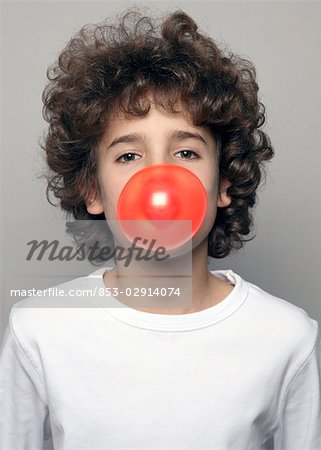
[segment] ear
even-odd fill
[[[91,188],[88,194],[85,199],[86,208],[88,213],[95,215],[103,213],[104,211],[102,199],[100,193],[96,190],[92,188]]]
[[[227,188],[232,184],[228,179],[224,177],[220,177],[219,188],[218,196],[217,201],[217,206],[220,207],[225,207],[229,205],[230,204],[232,200],[230,196],[226,193]]]

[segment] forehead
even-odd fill
[[[148,99],[150,107],[148,113],[137,116],[137,115],[127,113],[120,109],[114,109],[107,122],[103,137],[104,140],[114,137],[125,130],[136,130],[146,134],[150,131],[152,133],[164,131],[166,133],[167,129],[173,129],[178,127],[189,131],[196,130],[200,131],[210,139],[212,136],[208,127],[194,125],[192,117],[186,106],[181,103],[174,104],[176,112],[169,111],[151,99]]]

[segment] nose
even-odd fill
[[[117,218],[124,233],[130,240],[137,236],[144,236],[147,240],[156,239],[159,245],[172,249],[187,243],[198,230],[202,223],[206,212],[207,204],[207,197],[205,189],[200,179],[188,169],[177,164],[153,165],[143,168],[133,175],[123,188],[117,204]],[[185,224],[186,228],[182,229],[181,221],[192,221],[192,229],[188,228],[189,224]],[[156,221],[156,224],[149,224],[145,225],[144,221]]]
[[[146,161],[146,165],[145,166],[155,165],[168,164],[173,164],[174,162],[172,158],[165,149],[157,148],[156,147],[154,151],[150,151],[145,161]]]

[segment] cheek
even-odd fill
[[[203,175],[201,179],[205,188],[207,196],[207,206],[206,213],[201,229],[201,234],[207,234],[213,226],[216,218],[217,210],[218,185],[218,181],[217,179],[218,175],[213,167],[212,167],[207,170],[203,172]]]
[[[118,199],[120,195],[122,188],[123,184],[118,180],[112,177],[107,180],[104,180],[101,185],[102,198],[104,207],[105,215],[107,219],[116,219],[116,212]]]
[[[214,164],[210,163],[211,164],[207,164],[207,167],[203,167],[203,170],[196,174],[202,182],[207,194],[209,202],[210,201],[216,200],[217,195],[218,191],[218,173]]]

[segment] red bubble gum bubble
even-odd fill
[[[167,249],[174,249],[186,243],[193,237],[200,227],[204,219],[207,207],[207,197],[205,189],[199,178],[192,172],[186,168],[173,164],[161,164],[146,167],[135,173],[128,181],[121,192],[117,206],[117,219],[123,234],[132,242],[137,236],[150,241],[155,238],[155,247],[163,246]],[[184,227],[182,223],[177,221],[190,221]]]

